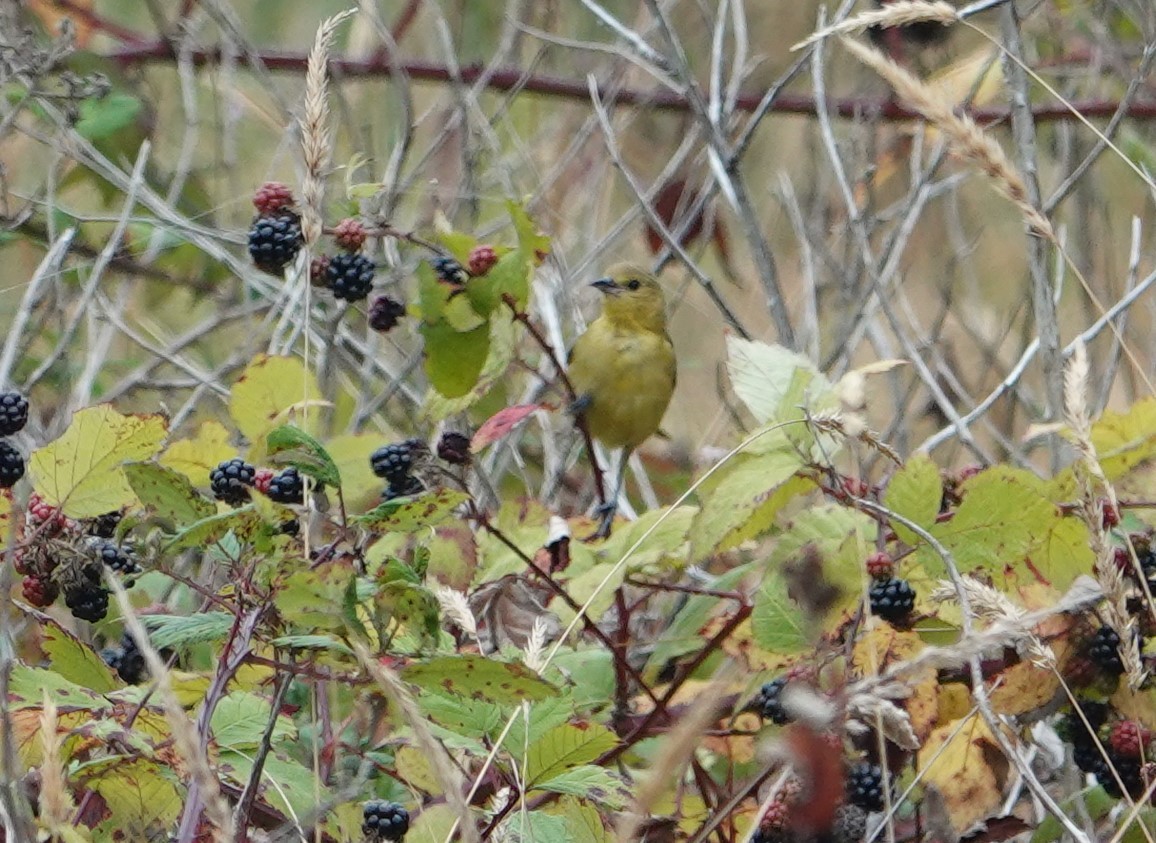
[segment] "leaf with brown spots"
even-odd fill
[[[976,714],[962,722],[954,721],[940,726],[931,733],[918,755],[917,767],[925,785],[936,787],[942,797],[955,830],[961,832],[990,817],[1000,809],[1009,774],[1009,764],[986,723]]]
[[[427,662],[412,665],[401,671],[403,679],[429,692],[503,704],[516,704],[522,701],[539,701],[556,695],[558,691],[554,686],[538,677],[533,671],[519,663],[503,663],[478,655],[438,657]]]

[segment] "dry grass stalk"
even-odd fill
[[[1079,489],[1079,512],[1089,531],[1089,543],[1095,557],[1094,571],[1105,597],[1101,611],[1105,622],[1117,632],[1121,640],[1119,654],[1131,687],[1138,688],[1144,680],[1145,674],[1135,633],[1136,621],[1127,608],[1128,591],[1123,575],[1115,561],[1115,554],[1104,523],[1103,506],[1118,507],[1116,496],[1101,467],[1091,437],[1091,424],[1086,397],[1090,371],[1085,344],[1077,342],[1064,378],[1065,419],[1071,431],[1079,458],[1074,467]]]
[[[452,620],[467,634],[476,642],[478,637],[478,628],[477,621],[469,605],[468,598],[462,593],[448,587],[443,586],[437,588],[434,592],[444,616]]]
[[[135,641],[156,687],[156,693],[172,734],[174,745],[185,763],[188,773],[198,786],[214,843],[230,843],[234,840],[232,819],[229,805],[222,795],[218,778],[201,746],[198,731],[174,692],[167,666],[151,643],[146,630],[136,614],[123,586],[115,576],[108,574],[106,580],[115,597],[125,625]]]
[[[1022,622],[1027,613],[998,590],[972,577],[964,576],[962,580],[962,586],[971,609],[979,619],[992,625],[996,629],[1005,628],[1014,632],[1019,632],[1023,635],[1016,645],[1040,668],[1050,668],[1056,664],[1055,655],[1051,648],[1044,644],[1034,632]],[[958,595],[955,586],[950,582],[943,582],[932,595],[932,599],[943,602],[958,600]]]
[[[43,756],[39,771],[40,778],[39,811],[41,824],[54,833],[71,827],[75,808],[67,783],[65,771],[61,759],[62,740],[59,731],[57,708],[46,690],[40,720],[39,737]]]
[[[913,0],[909,2],[893,2],[880,9],[867,11],[817,31],[804,40],[794,45],[791,50],[799,50],[819,40],[834,35],[843,35],[863,31],[873,26],[892,27],[921,22],[932,21],[950,25],[959,21],[957,10],[947,2],[925,2],[925,0]]]
[[[301,120],[302,145],[306,173],[302,188],[302,229],[307,247],[316,242],[322,234],[322,212],[325,178],[332,153],[332,140],[329,125],[328,86],[328,64],[331,45],[337,29],[355,11],[349,10],[324,21],[318,29],[314,43],[309,54],[305,84],[304,113]]]
[[[956,112],[952,103],[940,92],[929,86],[879,51],[843,36],[841,41],[850,53],[885,79],[894,89],[901,99],[941,131],[956,154],[972,163],[991,179],[999,191],[1015,204],[1033,231],[1054,243],[1059,242],[1050,222],[1030,201],[1022,178],[1000,145],[985,133],[968,117]]]

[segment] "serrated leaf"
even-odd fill
[[[286,817],[306,817],[319,804],[327,804],[332,798],[330,789],[318,780],[311,769],[302,765],[285,752],[273,751],[266,757],[261,778],[261,793],[264,799]],[[217,769],[230,780],[243,787],[252,774],[253,754],[233,751],[222,751],[219,755]]]
[[[747,340],[731,335],[727,337],[727,368],[735,393],[746,406],[759,425],[795,414],[794,400],[786,401],[788,396],[803,396],[807,406],[814,410],[832,407],[836,399],[831,383],[808,358],[781,346]]]
[[[541,811],[530,811],[522,813],[514,812],[503,824],[504,833],[503,838],[511,843],[545,843],[545,841],[565,841],[566,823],[564,819]]]
[[[123,508],[136,500],[122,469],[124,462],[148,459],[159,451],[167,431],[165,419],[158,415],[122,415],[106,404],[83,409],[75,413],[65,433],[54,442],[34,452],[30,460],[35,489],[48,504],[61,507],[65,514],[74,518],[89,518]]]
[[[613,810],[622,810],[632,801],[632,794],[629,788],[613,773],[603,768],[586,765],[568,770],[546,780],[537,782],[532,785],[534,789],[586,798]]]
[[[169,444],[159,459],[160,463],[185,475],[196,487],[207,488],[210,484],[209,474],[219,463],[236,455],[236,447],[231,444],[229,431],[217,421],[207,421],[200,425],[194,438],[178,440]]]
[[[591,802],[572,796],[564,796],[553,805],[546,808],[547,812],[563,818],[567,823],[567,843],[610,843],[613,839],[602,820],[600,812]]]
[[[317,634],[319,635],[289,635],[276,637],[269,642],[272,647],[294,650],[327,650],[352,656],[353,652],[345,643],[329,636]]]
[[[135,462],[124,465],[125,476],[141,504],[163,519],[178,527],[187,526],[215,514],[217,510],[216,504],[197,493],[185,475],[173,469],[151,462]]]
[[[778,570],[769,573],[763,582],[756,596],[751,618],[751,626],[754,639],[760,646],[774,654],[783,655],[803,652],[814,646],[809,631],[810,626],[799,605],[788,596],[788,584]]]
[[[111,670],[98,653],[62,627],[52,618],[36,613],[40,628],[41,638],[40,646],[47,657],[52,670],[64,679],[98,693],[108,693],[119,685]]]
[[[618,744],[618,738],[607,728],[596,724],[588,723],[577,725],[567,723],[550,730],[530,746],[527,753],[525,776],[528,788],[537,786],[558,776],[564,772],[590,763]],[[558,791],[580,795],[572,790]]]
[[[219,701],[213,712],[210,726],[212,735],[219,747],[225,750],[244,750],[256,748],[262,740],[271,716],[276,716],[276,722],[272,734],[272,745],[295,738],[296,728],[290,719],[278,713],[274,714],[268,701],[251,693],[236,691],[227,695]]]
[[[1092,426],[1091,437],[1100,465],[1108,481],[1115,481],[1127,474],[1131,469],[1156,456],[1156,397],[1147,397],[1136,402],[1123,412],[1106,412]]]
[[[792,477],[804,464],[795,449],[785,448],[757,455],[737,457],[714,485],[702,493],[702,504],[690,530],[691,543],[689,561],[694,563],[718,551],[731,547],[738,539],[731,537],[737,534],[744,540],[755,537],[747,526],[755,520],[765,529],[769,528],[775,514],[784,502],[775,496],[776,491]]]
[[[222,612],[204,612],[186,616],[164,615],[142,615],[141,619],[149,633],[149,640],[156,649],[182,649],[195,644],[216,642],[224,639],[232,628],[236,619],[230,614]]]
[[[377,532],[394,532],[409,533],[440,525],[451,518],[455,510],[470,498],[465,493],[450,489],[439,489],[432,492],[425,493],[408,500],[402,499],[386,502],[367,513],[354,519],[358,523]]]
[[[166,826],[176,821],[184,802],[181,791],[159,764],[146,759],[120,759],[120,760],[84,782],[87,787],[101,796],[107,809],[116,817],[122,833],[130,838],[143,839],[145,830],[157,824]]]
[[[518,331],[510,315],[500,312],[493,315],[489,324],[489,340],[483,364],[471,387],[460,396],[449,396],[439,391],[432,391],[427,395],[423,412],[431,420],[440,420],[467,410],[483,398],[506,374],[513,359]]]
[[[231,532],[244,541],[250,539],[261,532],[264,523],[251,504],[238,509],[219,513],[190,524],[175,535],[165,546],[166,551],[172,551],[190,547],[202,546],[219,541]]]
[[[342,482],[339,470],[332,458],[319,441],[298,427],[283,425],[272,430],[267,436],[267,452],[270,457],[278,457],[274,462],[280,465],[292,465],[302,473],[320,482],[332,487],[340,487]]]
[[[347,596],[356,583],[356,574],[351,564],[345,560],[336,560],[312,569],[296,570],[286,578],[275,597],[275,604],[279,612],[296,625],[314,630],[328,630],[343,631],[349,622],[346,612]]]
[[[488,322],[468,331],[460,332],[444,320],[432,323],[423,322],[420,331],[424,339],[424,361],[426,374],[436,391],[448,399],[460,398],[470,393],[477,383],[488,356],[490,344],[490,328]]]
[[[938,515],[943,491],[942,481],[938,467],[923,453],[912,457],[892,478],[887,487],[884,502],[887,508],[926,529],[933,528]],[[897,521],[891,524],[898,537],[907,544],[914,546],[920,541],[912,531]]]
[[[38,709],[42,706],[45,692],[49,694],[60,712],[82,711],[87,712],[104,711],[110,707],[109,702],[100,694],[68,680],[53,670],[33,668],[17,663],[13,668],[8,687],[8,705],[13,710],[32,708]]]
[[[247,367],[232,387],[229,404],[230,414],[240,432],[252,443],[263,443],[268,432],[292,419],[298,426],[310,429],[319,415],[316,409],[309,413],[303,412],[305,408],[320,401],[321,395],[313,373],[306,370],[300,358],[258,355]]]
[[[616,529],[603,545],[598,548],[598,555],[604,559],[617,562],[638,542],[642,542],[629,558],[626,567],[632,571],[657,564],[671,556],[683,564],[688,564],[683,549],[698,511],[697,507],[683,506],[678,508],[665,507],[651,510],[643,514],[635,521]],[[646,535],[653,526],[653,531]]]
[[[557,689],[522,664],[501,662],[478,655],[443,656],[408,666],[402,672],[402,679],[430,692],[458,696],[508,705],[522,701],[538,701],[557,694]]]
[[[406,843],[443,843],[453,838],[453,830],[457,825],[458,817],[455,811],[446,804],[433,804],[422,809],[406,835]]]
[[[954,830],[961,833],[995,814],[1001,805],[1010,767],[987,723],[978,714],[970,716],[964,723],[950,722],[938,727],[930,735],[919,752],[917,764],[922,781],[939,789]]]

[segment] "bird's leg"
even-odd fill
[[[617,511],[619,499],[624,489],[625,475],[631,454],[631,449],[624,449],[621,454],[615,483],[613,487],[613,494],[608,499],[606,503],[598,507],[597,511],[601,518],[598,529],[591,537],[596,539],[605,538],[610,535],[613,521]]]

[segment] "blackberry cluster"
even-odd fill
[[[300,250],[303,243],[303,236],[299,216],[292,211],[282,210],[274,214],[257,216],[252,223],[248,237],[248,247],[250,256],[256,266],[263,271],[276,276],[282,275],[286,266],[293,262]]]
[[[409,828],[409,815],[407,810],[398,803],[381,800],[372,800],[363,805],[363,833],[369,841],[400,841],[406,834]]]
[[[835,814],[831,832],[832,839],[838,843],[861,843],[866,836],[867,828],[868,812],[860,806],[845,803],[837,808]]]
[[[304,503],[304,480],[295,467],[287,467],[278,474],[270,481],[267,492],[268,497],[275,502],[285,504],[295,504],[299,505]]]
[[[380,333],[386,333],[394,328],[406,313],[405,304],[384,294],[375,298],[369,309],[368,316],[368,324],[371,329]]]
[[[444,461],[453,465],[467,465],[471,461],[470,438],[464,434],[453,431],[445,431],[439,439],[436,448],[437,456]]]
[[[0,439],[0,488],[11,488],[25,475],[25,462],[20,452],[6,440]]]
[[[904,621],[914,609],[916,593],[907,581],[900,578],[890,577],[874,581],[869,591],[870,606],[872,613],[892,623]]]
[[[1092,637],[1088,644],[1087,652],[1089,659],[1103,671],[1112,676],[1121,676],[1124,672],[1124,667],[1119,652],[1121,641],[1119,634],[1110,626],[1101,626]]]
[[[325,270],[327,284],[335,298],[342,299],[351,302],[359,301],[367,297],[372,288],[376,267],[370,259],[361,254],[343,253],[331,257]]]
[[[422,493],[425,489],[424,484],[416,478],[411,476],[406,476],[399,484],[391,483],[383,490],[382,497],[383,501],[388,501],[400,497],[411,497]]]
[[[110,541],[99,541],[95,546],[96,553],[102,564],[117,573],[123,575],[139,574],[143,570],[132,557],[130,553]]]
[[[103,514],[92,519],[87,524],[87,530],[88,534],[99,538],[110,539],[114,537],[118,526],[123,516],[122,512],[118,510]]]
[[[750,703],[750,708],[757,712],[763,720],[768,720],[777,725],[781,725],[791,722],[792,718],[782,706],[781,695],[787,683],[787,678],[779,677],[763,685]]]
[[[866,762],[859,762],[849,767],[845,784],[846,802],[869,812],[882,811],[885,805],[883,787],[883,774],[880,766]]]
[[[233,458],[222,462],[209,473],[212,493],[218,499],[232,506],[241,506],[249,500],[248,488],[254,484],[256,471],[254,467],[240,458]]]
[[[149,675],[144,658],[137,645],[135,640],[129,633],[125,632],[118,647],[107,647],[101,651],[101,657],[111,668],[115,670],[123,681],[129,684],[137,685],[147,680]]]
[[[427,447],[421,439],[411,438],[398,443],[393,443],[382,447],[373,452],[370,457],[372,472],[378,477],[386,480],[392,485],[401,485],[410,474],[415,462],[415,457]]]
[[[77,619],[92,622],[99,622],[107,615],[109,604],[109,592],[99,582],[99,573],[86,570],[83,581],[66,588],[64,594],[66,606]]]
[[[430,260],[430,264],[439,280],[458,286],[464,285],[470,279],[470,274],[456,259],[446,256],[438,256]]]
[[[0,393],[0,436],[9,436],[20,432],[26,425],[29,413],[29,404],[26,398],[19,393],[10,391]]]

